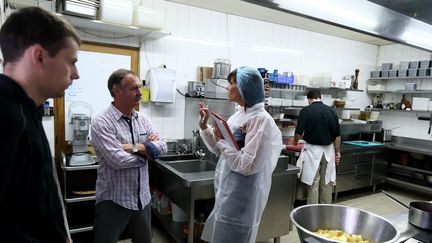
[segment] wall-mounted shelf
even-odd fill
[[[348,110],[359,111],[362,109],[358,108],[340,108],[332,107],[333,109],[338,110]]]
[[[390,93],[407,94],[432,94],[432,90],[369,90],[371,91],[367,91],[367,93],[372,94]]]
[[[322,90],[339,91],[347,91],[358,92],[362,92],[365,90],[355,89],[349,89],[334,87],[306,87],[306,89],[317,89]]]
[[[423,113],[427,113],[432,111],[420,110],[409,110],[393,109],[384,109],[376,108],[372,108],[371,111],[389,112],[410,112]]]
[[[133,36],[137,36],[143,39],[158,39],[170,35],[170,33],[149,29],[145,29],[134,26],[129,26],[111,23],[104,22],[99,20],[94,20],[88,19],[67,15],[57,14],[64,18],[68,21],[75,27],[79,29],[85,29],[105,32],[114,33],[118,33]]]
[[[388,77],[374,78],[370,78],[368,79],[372,81],[385,80],[397,80],[414,79],[432,79],[432,76],[416,76],[414,77]]]
[[[315,87],[300,85],[296,85],[296,86],[300,87],[304,87],[302,89],[298,89],[282,88],[276,88],[272,87],[268,89],[270,90],[276,91],[293,92],[305,92],[309,89],[327,90],[342,91],[362,92],[365,90],[355,89],[349,89],[334,87]]]

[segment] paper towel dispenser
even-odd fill
[[[150,82],[150,99],[152,102],[163,103],[172,103],[175,101],[176,83],[176,70],[160,67],[156,67],[154,68],[150,68],[145,79]]]

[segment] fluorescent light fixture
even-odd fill
[[[254,46],[249,47],[253,50],[262,52],[279,53],[285,53],[290,54],[303,55],[304,53],[305,52],[295,50],[279,48],[263,46],[252,45]]]
[[[363,24],[369,27],[373,28],[377,26],[376,22],[366,18],[362,16],[355,12],[351,11],[347,9],[340,8],[339,6],[332,4],[328,1],[324,0],[306,0],[306,2],[311,4],[312,5],[317,6],[323,10],[328,12],[329,13],[342,17],[346,19],[354,21],[354,22],[359,24]]]
[[[189,38],[173,36],[172,35],[167,37],[164,39],[169,39],[179,41],[189,42],[194,43],[206,45],[220,46],[227,47],[234,47],[234,44],[232,43],[225,42],[221,42],[205,40]]]
[[[283,7],[301,13],[309,15],[313,14],[315,12],[321,12],[321,14],[325,13],[326,20],[330,21],[341,20],[337,17],[341,17],[347,21],[350,22],[367,26],[370,28],[375,28],[378,24],[374,20],[361,15],[361,11],[357,12],[350,10],[346,8],[342,8],[334,3],[338,1],[326,0],[275,0],[274,2]]]
[[[431,46],[432,35],[428,33],[424,32],[416,31],[407,31],[402,34],[401,38],[406,41],[409,42],[409,41],[420,42],[425,45]]]

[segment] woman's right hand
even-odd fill
[[[207,124],[210,117],[210,112],[208,108],[203,101],[199,103],[200,109],[200,118],[199,125],[201,129],[202,130],[208,129],[207,128]]]

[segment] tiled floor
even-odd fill
[[[375,192],[363,190],[345,194],[339,194],[339,198],[335,203],[365,210],[372,213],[385,217],[392,214],[405,210],[378,190]],[[425,200],[430,201],[432,198],[430,195],[425,195],[414,192],[410,192],[405,190],[397,189],[384,188],[387,192],[392,193],[396,197],[407,204],[411,201],[416,200]],[[162,229],[158,227],[154,227],[154,232],[153,243],[175,243],[175,241]],[[281,243],[295,243],[299,242],[298,236],[295,229],[287,235],[281,237]],[[122,240],[118,243],[131,243],[131,240]],[[272,239],[262,243],[273,243]]]

